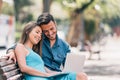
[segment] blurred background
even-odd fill
[[[90,58],[91,51],[95,54],[101,55],[100,59],[99,57],[100,62],[97,61],[95,55],[95,59],[87,60],[85,66],[85,70],[88,74],[88,75],[96,77],[96,73],[105,72],[103,71],[105,70],[101,71],[101,67],[96,67],[98,71],[94,73],[93,67],[91,66],[96,65],[98,64],[96,63],[101,63],[106,62],[101,60],[110,60],[109,62],[113,61],[118,62],[119,59],[120,61],[120,57],[118,57],[120,50],[119,51],[120,42],[120,38],[119,40],[120,34],[120,0],[2,0],[2,7],[0,3],[0,7],[1,11],[0,18],[0,48],[1,54],[5,53],[6,49],[10,47],[12,45],[19,40],[21,33],[22,29],[24,28],[24,24],[32,20],[36,21],[38,16],[42,13],[44,12],[48,12],[52,14],[55,18],[57,24],[58,34],[61,38],[69,43],[73,52],[75,52],[83,54],[87,56],[87,58]],[[120,80],[120,72],[116,72],[109,75],[117,74],[118,79]],[[89,80],[103,80],[105,80],[101,78],[99,79],[95,78],[95,79],[93,77]],[[116,63],[113,65],[117,65],[116,64],[120,66],[120,64]],[[108,80],[118,80],[116,79],[111,79],[111,78]],[[117,56],[118,60],[112,58],[116,58]],[[109,57],[110,54],[113,55]],[[103,65],[101,66],[105,66],[105,64]],[[117,68],[115,67],[115,69],[119,69]],[[113,69],[109,68],[112,70],[114,71]],[[101,76],[102,73],[99,75]],[[109,79],[104,78],[107,80]],[[109,64],[108,61],[107,64]],[[87,64],[92,64],[90,65]]]

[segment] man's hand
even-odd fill
[[[4,56],[9,58],[7,59],[9,60],[13,60],[15,64],[16,62],[16,58],[14,50],[9,50],[7,54]]]

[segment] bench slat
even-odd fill
[[[0,68],[7,65],[12,64],[14,62],[11,60],[7,61],[9,60],[0,62]]]
[[[0,80],[23,80],[23,74],[21,73],[19,68],[18,65],[17,65],[12,61],[14,60],[8,60],[8,58],[4,57],[2,58],[0,58]]]
[[[15,75],[7,79],[8,80],[22,80],[22,76],[24,76],[22,74],[19,74]]]
[[[6,57],[1,57],[0,59],[0,63],[1,61],[5,61],[9,59]]]
[[[8,78],[15,75],[20,73],[19,69],[16,69],[8,72],[6,72],[2,75],[5,76],[7,78]]]
[[[7,66],[5,66],[0,68],[0,74],[1,74],[5,72],[7,72],[11,70],[19,68],[15,65],[17,64],[11,64]]]

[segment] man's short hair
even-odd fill
[[[53,21],[55,24],[55,21],[52,15],[48,13],[42,13],[38,18],[37,20],[37,24],[40,26],[46,24],[47,24],[51,21]]]

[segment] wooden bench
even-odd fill
[[[20,71],[19,67],[16,65],[18,64],[16,64],[11,60],[7,60],[7,58],[3,57],[4,58],[0,58],[0,80],[24,80],[23,77],[23,75]]]

